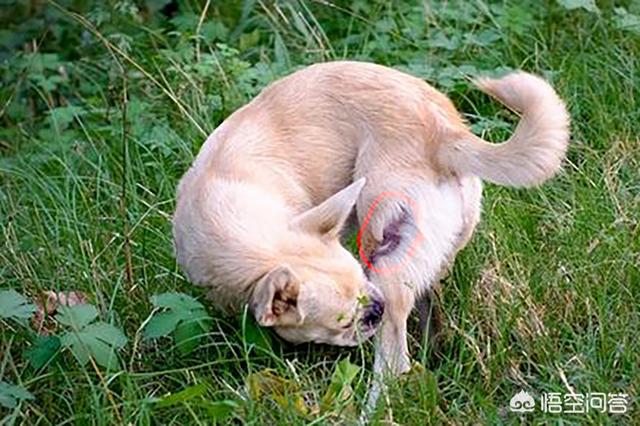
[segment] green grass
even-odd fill
[[[496,142],[506,137],[515,118],[470,85],[467,77],[520,68],[547,76],[567,102],[573,119],[572,140],[564,173],[539,189],[521,191],[486,185],[482,224],[443,284],[444,331],[437,350],[423,353],[412,340],[413,357],[426,366],[391,384],[390,398],[381,403],[374,422],[392,419],[399,424],[638,423],[640,382],[640,268],[640,58],[640,5],[636,2],[599,2],[600,11],[568,10],[554,2],[478,2],[433,2],[427,10],[420,2],[210,2],[184,1],[172,21],[153,10],[154,1],[137,10],[128,1],[105,6],[100,2],[75,10],[70,3],[11,6],[0,12],[2,75],[0,97],[0,289],[12,288],[32,298],[47,290],[84,290],[100,311],[100,318],[124,330],[130,341],[120,355],[122,367],[111,372],[90,364],[82,368],[67,351],[40,370],[28,366],[26,352],[33,343],[32,332],[11,322],[0,322],[0,380],[24,386],[35,397],[10,410],[0,407],[7,424],[209,424],[213,421],[255,424],[353,424],[364,404],[371,365],[372,343],[350,350],[313,345],[289,346],[271,335],[261,336],[247,318],[223,316],[210,310],[215,322],[198,350],[184,357],[167,338],[150,342],[141,338],[141,326],[152,312],[151,294],[178,290],[204,300],[202,291],[188,283],[177,268],[172,252],[171,223],[176,184],[210,131],[269,82],[301,66],[320,61],[349,58],[396,66],[428,81],[450,95],[478,132]],[[531,392],[624,392],[631,396],[630,411],[625,415],[533,413],[520,417],[508,411],[509,399],[522,388]],[[330,385],[338,360],[346,358],[359,367],[350,397],[316,413],[296,408],[295,400],[319,405]],[[252,399],[246,378],[269,367],[281,377],[290,404],[274,401],[274,392]],[[191,390],[163,403],[157,400],[185,389]]]

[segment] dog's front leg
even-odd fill
[[[388,276],[372,277],[372,283],[381,289],[385,297],[386,303],[385,313],[381,327],[376,337],[375,348],[374,373],[378,375],[390,374],[396,376],[407,372],[410,368],[410,359],[407,342],[407,321],[414,303],[414,292],[409,283],[403,283],[391,274]]]
[[[374,410],[380,395],[385,393],[384,376],[398,376],[410,370],[411,365],[407,341],[407,321],[414,304],[417,288],[410,278],[415,276],[413,265],[406,262],[406,251],[413,248],[409,241],[419,242],[420,236],[414,221],[413,214],[405,205],[393,203],[381,203],[379,214],[369,228],[363,226],[361,245],[364,253],[369,253],[370,257],[364,256],[368,267],[368,276],[373,285],[382,291],[385,301],[385,311],[382,322],[375,339],[374,376],[367,403],[369,414]]]
[[[385,314],[381,325],[375,338],[374,372],[372,384],[369,391],[366,410],[361,419],[363,424],[368,423],[367,419],[375,410],[380,396],[386,394],[386,386],[383,379],[388,376],[398,376],[410,370],[410,357],[408,349],[406,329],[407,321],[413,302],[413,291],[403,286],[400,282],[394,282],[386,277],[379,277],[379,279],[373,279],[374,284],[383,290],[386,300]]]
[[[424,238],[417,225],[416,218],[418,209],[416,205],[409,205],[408,197],[391,193],[373,201],[368,216],[363,223],[360,242],[369,280],[383,293],[385,301],[385,311],[380,329],[376,337],[376,351],[373,371],[378,375],[388,373],[396,376],[408,371],[410,367],[406,330],[408,317],[414,305],[416,293],[420,291],[415,280],[419,276],[411,257]]]
[[[388,376],[398,376],[409,371],[411,366],[407,340],[407,321],[414,302],[414,290],[400,281],[391,276],[380,275],[372,278],[372,282],[383,291],[386,302],[385,312],[382,324],[375,338],[374,373],[373,380],[368,397],[366,414],[370,415],[375,409],[380,396],[386,393],[386,387],[383,380]]]

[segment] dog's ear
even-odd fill
[[[251,300],[251,308],[257,322],[262,326],[268,327],[276,325],[292,325],[302,323],[304,316],[298,304],[298,296],[300,288],[300,282],[291,269],[286,265],[280,265],[267,273],[262,279],[258,281],[254,289]]]
[[[310,233],[315,233],[333,238],[338,236],[348,218],[355,203],[367,180],[363,177],[354,182],[347,187],[333,195],[317,206],[310,209],[294,218],[291,224],[293,228],[300,229]]]

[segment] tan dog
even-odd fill
[[[513,136],[503,144],[488,144],[471,133],[449,99],[421,80],[387,67],[357,62],[334,62],[310,66],[270,85],[254,100],[227,119],[206,141],[193,165],[180,182],[174,222],[174,234],[178,261],[193,283],[210,288],[209,297],[219,307],[237,309],[248,303],[259,324],[272,327],[284,338],[293,342],[312,341],[351,346],[373,334],[382,323],[377,337],[375,371],[405,372],[409,367],[405,323],[417,297],[430,287],[469,239],[480,217],[481,179],[508,186],[537,186],[558,171],[567,148],[569,119],[565,107],[552,88],[540,78],[521,72],[494,80],[480,80],[480,88],[523,116]],[[338,236],[355,203],[360,225],[361,253],[368,273],[339,243]]]

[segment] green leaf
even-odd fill
[[[10,290],[5,290],[0,292],[0,317],[13,320],[20,323],[23,323],[31,317],[36,311],[36,307],[32,304],[23,296],[11,288]]]
[[[321,401],[321,410],[326,411],[330,409],[338,402],[345,401],[350,398],[352,393],[351,384],[357,375],[361,368],[357,365],[351,363],[349,359],[345,358],[337,364],[332,376],[330,384],[326,392]]]
[[[468,44],[482,46],[488,46],[501,39],[501,34],[493,30],[483,30],[476,34],[472,33],[467,33],[465,36],[465,43]]]
[[[348,358],[345,358],[338,363],[332,377],[332,381],[339,382],[343,384],[350,384],[359,372],[361,367],[355,364],[352,364]]]
[[[200,342],[202,333],[202,326],[196,321],[189,321],[187,322],[181,322],[176,328],[174,334],[176,345],[179,351],[185,356],[195,350]]]
[[[167,407],[186,402],[203,395],[207,392],[208,388],[207,383],[200,383],[200,384],[188,387],[178,392],[165,397],[158,401],[157,406],[160,407]]]
[[[113,369],[119,367],[119,362],[117,358],[117,350],[125,346],[127,339],[121,331],[108,323],[100,322],[92,324],[80,331],[72,331],[63,335],[61,339],[61,343],[63,347],[69,348],[80,364],[85,365],[91,357],[100,365],[108,369]]]
[[[76,332],[68,332],[61,337],[61,345],[64,347],[69,349],[77,360],[81,365],[86,365],[89,361],[90,358],[89,343],[85,341],[89,338],[86,336],[81,336]]]
[[[26,353],[26,357],[33,368],[38,369],[50,362],[56,355],[61,345],[60,339],[56,336],[39,336],[35,341],[31,348]]]
[[[625,8],[620,7],[613,9],[616,14],[615,21],[617,28],[621,29],[621,30],[630,32],[640,34],[640,16],[627,12]]]
[[[61,336],[60,341],[62,347],[69,349],[80,364],[85,365],[92,358],[100,365],[108,369],[120,367],[116,352],[127,344],[127,339],[123,332],[113,325],[100,321],[91,323],[98,315],[98,311],[93,305],[81,304],[70,307],[62,305],[59,309],[60,313],[56,317],[59,323],[72,329]]]
[[[243,33],[240,37],[239,42],[240,50],[244,51],[255,46],[259,43],[260,39],[260,31],[257,29],[249,33]]]
[[[222,22],[212,20],[202,25],[201,31],[201,35],[204,39],[208,41],[219,40],[224,40],[228,36],[229,30]]]
[[[435,31],[429,38],[428,43],[430,47],[435,47],[442,48],[448,50],[454,50],[460,47],[460,37],[457,33],[449,37],[442,31]]]
[[[98,339],[114,347],[121,348],[125,346],[127,342],[127,338],[121,330],[111,324],[104,322],[96,322],[98,323],[91,324],[84,329],[84,332],[94,335]]]
[[[176,26],[176,27],[179,32],[191,34],[198,26],[199,16],[191,12],[177,14],[177,15],[171,19],[172,24]]]
[[[120,348],[113,345],[105,344],[101,339],[86,337],[89,344],[90,351],[90,355],[95,359],[96,363],[104,367],[108,370],[112,370],[120,368],[120,364],[116,350]]]
[[[51,124],[60,130],[64,130],[72,123],[75,118],[88,113],[83,108],[78,106],[69,105],[67,106],[59,107],[54,109],[50,111],[50,116],[49,116]]]
[[[558,4],[564,8],[568,10],[574,10],[580,8],[593,13],[598,13],[599,9],[596,4],[594,0],[558,0]]]
[[[29,392],[23,387],[18,385],[11,384],[0,380],[0,405],[10,409],[15,407],[19,401],[30,400],[34,399],[33,395]]]
[[[167,336],[174,331],[181,319],[181,316],[172,311],[163,312],[157,313],[149,320],[144,329],[143,336],[146,339],[153,339]]]
[[[211,419],[215,420],[222,421],[226,419],[232,414],[237,411],[240,405],[237,401],[231,400],[223,400],[207,403],[205,406],[209,415]]]
[[[169,292],[168,293],[156,294],[151,297],[151,301],[154,306],[160,308],[165,308],[180,311],[189,311],[201,309],[204,309],[204,306],[194,298],[183,293]]]
[[[155,313],[145,327],[144,338],[151,339],[161,337],[172,333],[179,351],[185,355],[196,349],[202,337],[210,328],[210,317],[202,304],[192,297],[181,293],[163,293],[151,297],[152,304],[157,308],[165,309],[164,311]]]
[[[188,402],[192,405],[205,408],[211,420],[216,420],[220,421],[226,419],[238,409],[240,405],[237,401],[231,400],[209,401],[208,393],[210,386],[206,383],[201,383],[196,385],[190,386],[178,392],[166,396],[156,401],[156,407],[161,408],[169,407]]]
[[[254,346],[262,352],[271,353],[272,351],[272,340],[268,330],[258,325],[253,316],[247,315],[244,323],[243,336],[244,341],[250,346]]]
[[[72,328],[76,330],[80,330],[92,321],[98,316],[98,311],[93,305],[87,304],[79,304],[71,307],[62,305],[58,308],[59,312],[56,316],[56,320],[61,324]]]

